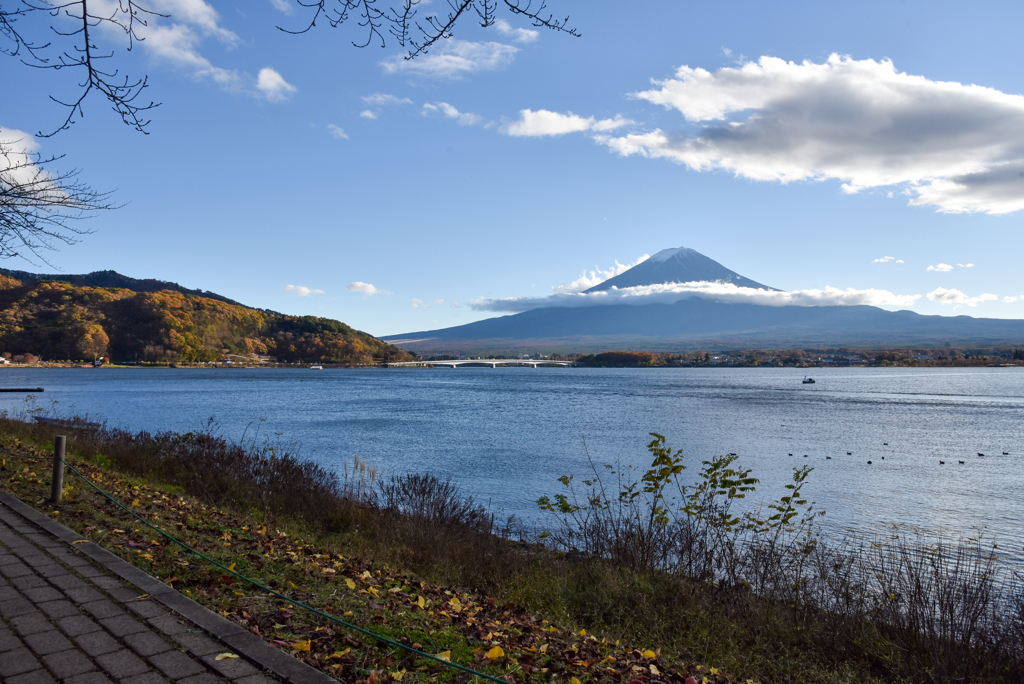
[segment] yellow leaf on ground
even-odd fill
[[[369,593],[373,595],[374,597],[378,597],[379,599],[379,594],[377,589],[376,588],[372,586],[368,588]]]
[[[543,654],[546,654],[548,649],[548,644],[544,644],[540,647],[539,652]]]
[[[581,684],[580,680],[575,677],[572,677],[571,680],[571,684]]]
[[[495,660],[504,657],[505,654],[503,650],[500,646],[495,646],[489,650],[486,655],[487,659]]]
[[[643,658],[648,659],[656,658],[657,657],[654,651],[653,651],[649,649],[644,651],[643,650],[642,656]]]
[[[153,554],[148,553],[145,553],[141,554],[142,559],[143,558],[151,559],[153,558]]]
[[[343,651],[337,651],[329,656],[329,658],[334,659],[343,657],[348,654],[352,650],[349,648],[347,648]]]
[[[290,581],[289,580],[289,585],[294,589],[300,589],[300,587],[292,582]]]
[[[713,667],[712,666],[709,670],[710,674],[715,675],[719,674],[718,673],[718,669]]]
[[[346,578],[345,581],[346,585],[350,590],[354,590],[356,586],[353,580],[349,578]]]
[[[456,597],[450,600],[449,602],[454,611],[458,612],[461,608],[461,601]]]
[[[371,575],[369,571],[364,571],[361,576],[361,578],[366,579],[372,578],[371,577]]]
[[[220,661],[226,659],[236,659],[240,657],[235,654],[228,652],[218,654],[215,658],[216,661]]]
[[[392,679],[396,681],[401,681],[407,671],[403,668],[402,670],[393,672],[391,674]]]
[[[423,596],[419,596],[416,603],[421,609],[425,609],[425,600]]]
[[[232,563],[228,568],[228,570],[233,572],[235,568],[236,564],[237,563]]]
[[[586,636],[586,631],[585,629],[581,629],[579,633],[580,636]]]
[[[656,676],[660,675],[660,673],[658,669],[655,665],[651,664],[649,668],[652,675]]]
[[[140,504],[140,500],[138,499],[136,499],[132,502],[131,506],[134,507],[138,507]]]
[[[91,540],[83,539],[81,540],[79,540],[72,542],[72,545],[83,543],[86,543]]]
[[[451,650],[436,654],[437,658],[446,662],[451,662]]]
[[[303,640],[295,642],[292,646],[293,650],[307,652],[311,650],[311,644],[310,640]]]

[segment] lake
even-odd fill
[[[794,466],[814,466],[805,493],[828,513],[824,520],[832,530],[884,536],[894,523],[919,528],[925,535],[951,538],[982,533],[994,539],[1008,560],[1024,563],[1024,368],[813,369],[814,385],[803,385],[804,369],[699,369],[471,368],[412,370],[208,369],[107,369],[1,369],[0,386],[45,387],[30,403],[18,394],[0,394],[0,409],[16,414],[34,406],[67,415],[82,414],[133,430],[197,430],[212,418],[221,434],[234,439],[267,439],[334,469],[357,455],[384,473],[427,472],[450,478],[491,508],[537,523],[536,498],[560,492],[559,475],[588,475],[590,462],[650,465],[646,447],[652,430],[666,435],[671,446],[684,448],[690,473],[710,456],[731,452],[762,481],[749,503],[781,495]]]

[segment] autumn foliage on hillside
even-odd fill
[[[204,297],[167,290],[145,294],[126,289],[75,286],[67,283],[48,281],[25,287],[19,280],[0,276],[0,350],[14,355],[31,353],[49,360],[89,360],[104,355],[115,361],[159,363],[173,362],[188,363],[216,361],[230,355],[247,357],[269,356],[283,362],[303,362],[361,364],[409,358],[405,352],[333,319],[276,315]]]

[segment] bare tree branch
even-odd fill
[[[20,144],[22,140],[0,140],[0,258],[21,257],[31,262],[36,259],[49,265],[41,252],[57,249],[57,244],[74,245],[80,236],[93,232],[73,224],[98,211],[118,208],[109,202],[111,193],[96,191],[77,179],[79,171],[51,172],[46,168],[63,157],[43,157]]]
[[[323,19],[333,28],[337,28],[349,20],[353,12],[359,17],[356,23],[366,31],[365,40],[352,43],[358,47],[366,47],[372,42],[380,42],[381,48],[387,44],[382,29],[384,25],[401,46],[410,48],[405,59],[413,59],[425,53],[440,40],[451,38],[456,25],[471,9],[477,14],[483,27],[489,27],[495,23],[498,0],[448,0],[448,12],[443,16],[439,13],[428,13],[422,22],[416,21],[417,7],[422,0],[391,0],[396,3],[384,9],[377,8],[377,0],[295,0],[296,4],[312,12],[307,25],[295,30],[278,27],[282,31],[293,34],[305,33],[315,28],[317,20]],[[546,0],[501,0],[510,13],[530,19],[532,25],[549,29],[576,37],[581,36],[577,30],[568,26],[568,17],[559,21],[547,11]]]
[[[82,74],[77,95],[69,100],[51,96],[51,100],[67,108],[67,116],[59,127],[48,133],[37,133],[41,137],[48,137],[68,128],[84,114],[83,103],[93,91],[100,93],[127,125],[142,133],[150,122],[145,113],[158,105],[152,102],[140,103],[139,97],[148,84],[147,76],[137,79],[120,76],[117,69],[109,70],[102,68],[102,60],[110,59],[114,52],[100,49],[95,30],[102,27],[115,28],[126,35],[129,52],[136,42],[144,39],[138,31],[147,25],[147,17],[163,16],[145,8],[135,0],[119,0],[109,15],[100,15],[91,11],[88,0],[69,0],[61,2],[50,2],[46,0],[21,0],[18,4],[0,5],[0,35],[8,42],[1,50],[9,56],[20,56],[23,63],[34,68],[58,71],[70,69]],[[50,41],[44,43],[31,40],[16,27],[16,22],[34,15],[49,16]]]

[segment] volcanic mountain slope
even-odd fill
[[[729,283],[742,287],[775,291],[775,289],[746,278],[692,249],[685,247],[665,249],[626,271],[599,284],[585,291],[589,293],[604,291],[614,288],[621,289],[631,287],[671,283],[700,282],[698,281]]]
[[[926,316],[909,311],[888,311],[872,306],[775,306],[717,301],[712,298],[680,294],[678,301],[641,304],[598,304],[586,306],[567,306],[553,298],[552,305],[455,327],[383,337],[387,341],[416,353],[528,351],[585,352],[625,349],[672,351],[707,348],[804,348],[844,346],[883,346],[1014,345],[1024,341],[1024,321],[967,317]],[[754,289],[775,290],[744,277],[693,250],[680,248],[665,250],[629,270],[586,291],[593,292],[661,284],[698,281],[723,282]]]

